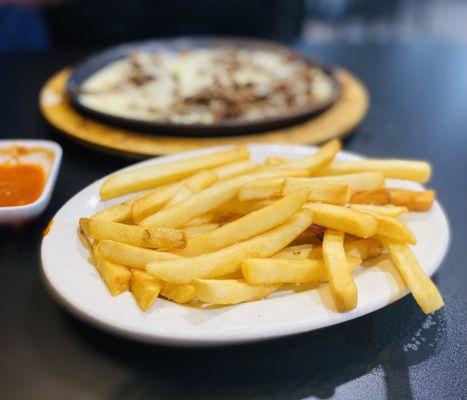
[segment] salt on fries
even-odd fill
[[[79,221],[80,231],[93,243],[89,249],[95,266],[113,296],[130,290],[141,310],[149,310],[158,296],[182,304],[190,302],[226,305],[261,299],[276,291],[285,283],[328,285],[338,311],[351,311],[358,304],[358,291],[352,274],[362,261],[387,252],[417,302],[426,314],[443,307],[443,301],[436,287],[419,265],[409,246],[416,243],[416,238],[407,226],[395,218],[410,211],[427,211],[435,200],[435,191],[414,191],[385,187],[385,178],[393,178],[427,182],[431,173],[430,164],[421,161],[387,160],[341,161],[334,159],[341,146],[339,141],[333,140],[311,155],[291,160],[280,157],[268,157],[262,165],[251,161],[247,149],[243,147],[114,174],[104,181],[100,192],[103,200],[135,192],[134,198],[107,208]]]

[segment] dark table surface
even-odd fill
[[[307,398],[364,399],[462,399],[467,397],[467,300],[465,287],[467,283],[467,182],[467,49],[461,46],[420,42],[412,44],[382,44],[299,46],[308,53],[322,56],[353,71],[367,83],[372,97],[371,110],[359,130],[345,142],[345,148],[368,155],[423,158],[432,161],[434,168],[433,185],[449,216],[452,230],[452,241],[448,255],[434,278],[445,299],[446,307],[433,315],[425,316],[409,296],[383,309],[348,323],[314,332],[256,344],[214,349],[179,349],[144,345],[106,334],[71,317],[52,300],[40,280],[39,249],[42,231],[51,217],[66,200],[96,179],[131,162],[97,153],[63,139],[47,126],[39,115],[37,104],[38,92],[44,81],[57,69],[79,60],[85,51],[72,50],[43,54],[8,56],[0,57],[0,138],[45,138],[58,141],[64,148],[64,158],[51,204],[43,216],[22,228],[0,228],[0,399],[123,399],[170,398],[295,399]]]

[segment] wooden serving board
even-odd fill
[[[50,124],[66,135],[73,139],[96,148],[128,157],[141,158],[159,155],[164,155],[206,147],[233,144],[259,143],[316,144],[351,133],[359,124],[366,114],[369,103],[368,93],[362,82],[349,72],[341,68],[335,73],[341,84],[341,96],[333,106],[323,113],[303,123],[282,129],[238,136],[208,137],[182,137],[148,134],[116,128],[93,120],[82,115],[72,107],[67,97],[65,88],[71,69],[64,69],[53,76],[43,87],[40,94],[39,104],[42,114]]]

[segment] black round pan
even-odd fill
[[[330,77],[334,86],[334,92],[329,100],[315,105],[291,111],[275,117],[266,117],[255,121],[235,120],[223,120],[210,124],[188,124],[152,121],[121,117],[92,109],[81,103],[79,97],[81,85],[92,75],[114,61],[125,58],[130,54],[138,50],[142,50],[152,52],[163,49],[173,51],[189,49],[224,47],[232,47],[275,51],[280,50],[291,50],[281,45],[273,42],[236,38],[208,37],[192,38],[184,38],[153,40],[123,44],[92,55],[86,59],[75,68],[67,83],[67,92],[74,107],[84,114],[99,121],[118,127],[161,135],[198,136],[217,136],[241,134],[270,130],[288,126],[304,121],[322,112],[328,108],[336,101],[340,94],[340,85],[331,68],[312,59],[302,57],[308,64],[318,66]]]

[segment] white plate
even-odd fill
[[[51,151],[54,155],[54,159],[50,166],[44,166],[47,170],[47,180],[40,197],[32,203],[20,206],[0,207],[0,224],[15,223],[28,220],[37,216],[43,212],[50,201],[61,161],[62,153],[62,149],[59,144],[52,141],[44,140],[0,140],[0,148],[4,148],[12,146],[19,146],[27,148],[42,148]]]
[[[98,192],[103,178],[84,189],[67,202],[56,215],[49,234],[43,239],[41,256],[44,277],[54,296],[70,311],[79,317],[110,332],[146,342],[185,346],[216,345],[255,341],[309,331],[340,323],[370,313],[391,303],[407,294],[398,273],[386,259],[371,268],[359,267],[355,274],[359,297],[357,308],[350,313],[339,313],[335,311],[328,287],[324,286],[299,293],[281,291],[264,300],[220,308],[202,309],[179,305],[159,298],[149,312],[141,312],[129,292],[112,298],[89,260],[87,252],[80,242],[77,233],[78,219],[91,214],[122,199],[100,203]],[[412,213],[403,218],[418,238],[418,243],[413,249],[426,272],[430,275],[434,273],[441,263],[449,244],[449,230],[447,218],[437,201],[429,212],[421,213]],[[279,145],[249,145],[253,160],[262,161],[266,156],[297,157],[312,153],[316,150],[310,147]],[[184,153],[145,161],[129,168],[191,157],[222,149],[216,148]],[[416,183],[401,181],[389,181],[400,187],[419,190],[423,187]],[[359,157],[343,151],[338,158],[345,159],[358,159]]]

